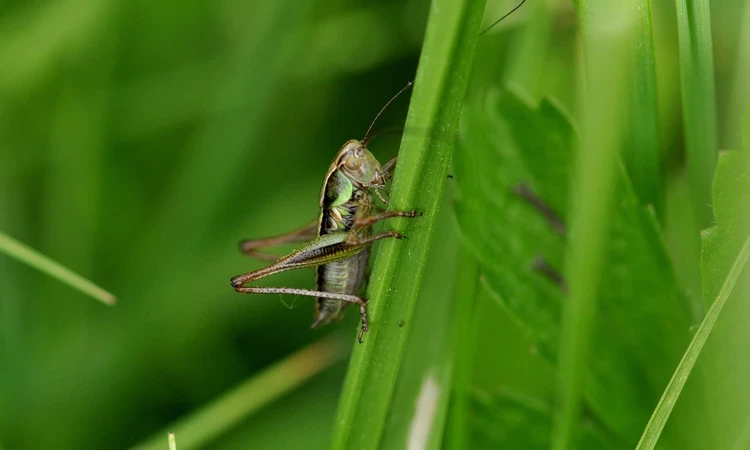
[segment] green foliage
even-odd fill
[[[456,176],[462,194],[456,208],[465,240],[480,261],[485,282],[497,299],[538,338],[542,349],[553,361],[557,352],[562,306],[566,292],[534,265],[542,258],[556,271],[562,272],[565,239],[533,206],[516,192],[517,186],[525,184],[565,220],[569,215],[566,202],[576,134],[567,118],[554,103],[545,100],[535,107],[508,90],[490,97],[486,105],[470,105],[465,112],[461,157],[456,160]],[[606,263],[603,269],[601,298],[586,380],[585,394],[591,414],[627,441],[634,442],[688,341],[690,321],[689,305],[677,286],[657,224],[650,210],[640,206],[623,171],[619,169],[615,194],[617,201],[611,217],[612,225],[607,241]]]
[[[339,360],[343,355],[342,346],[339,340],[329,337],[305,348],[259,373],[199,410],[175,423],[169,425],[167,430],[180,434],[182,449],[202,448],[212,443],[243,419],[330,366]],[[162,448],[164,431],[160,431],[145,442],[135,446],[133,450],[157,450]]]
[[[49,267],[65,266],[117,294],[118,305],[108,309],[6,255],[10,245],[0,240],[0,449],[130,448],[154,437],[153,448],[167,448],[166,431],[176,431],[178,448],[258,449],[393,448],[547,448],[573,434],[575,448],[632,448],[642,435],[641,446],[669,449],[748,448],[749,307],[747,267],[740,273],[747,241],[747,148],[717,157],[716,148],[735,148],[750,86],[747,55],[750,5],[740,0],[708,1],[531,1],[481,38],[475,33],[517,5],[517,0],[490,1],[481,27],[479,3],[466,1],[325,2],[321,1],[111,2],[104,0],[11,0],[0,7],[0,230],[47,258],[35,260]],[[313,306],[308,298],[239,295],[228,286],[230,277],[262,266],[237,253],[238,240],[289,231],[314,218],[322,176],[343,141],[360,137],[384,102],[414,77],[419,69],[389,207],[422,210],[424,217],[385,224],[408,235],[407,241],[377,244],[369,290],[372,327],[363,345],[355,344],[358,314],[350,309],[340,323],[309,332]],[[634,17],[628,71],[606,66],[609,56],[590,59],[597,31],[623,31],[595,13],[627,5]],[[611,152],[619,143],[623,164],[583,167],[597,183],[590,198],[613,198],[599,206],[575,199],[577,147],[596,157],[598,133]],[[585,216],[599,236],[587,235],[571,268],[574,233],[562,235],[512,189],[522,181],[571,227]],[[264,280],[260,285],[312,288],[314,272],[297,270]],[[402,127],[407,101],[399,100],[383,116],[376,130]],[[585,297],[596,308],[579,329],[563,318]],[[382,162],[397,153],[395,136],[380,137],[368,146]],[[571,295],[533,266],[540,257],[565,276]],[[462,143],[449,170],[453,138],[460,114]],[[610,80],[592,80],[592,63],[616,73]],[[350,347],[354,352],[349,366],[337,362]],[[586,117],[591,108],[611,115]]]
[[[472,410],[471,426],[473,435],[472,448],[479,449],[512,448],[521,450],[544,449],[548,448],[551,434],[553,409],[550,405],[516,392],[507,391],[494,394],[483,392],[475,392],[471,394]],[[578,444],[579,448],[606,448],[610,449],[629,448],[622,443],[607,437],[596,423],[582,418],[577,425],[576,434],[579,438]],[[497,423],[503,423],[504,427],[497,427]]]
[[[697,223],[702,227],[708,226],[714,217],[710,208],[712,182],[717,159],[718,140],[714,70],[714,63],[710,8],[708,0],[676,0],[677,19],[680,56],[680,75],[683,103],[683,118],[685,125],[686,149],[688,164],[689,181],[694,201],[694,207]]]
[[[750,232],[750,222],[745,206],[750,204],[750,151],[726,151],[719,158],[713,191],[713,204],[717,225],[704,231],[702,235],[702,253],[703,297],[708,301],[716,298],[738,254]]]
[[[737,412],[745,410],[750,392],[743,376],[731,373],[731,369],[748,369],[748,365],[725,353],[728,346],[750,342],[746,326],[750,310],[743,300],[749,291],[747,262],[750,257],[750,219],[745,208],[750,190],[750,154],[746,152],[731,152],[720,156],[713,190],[714,208],[718,224],[703,233],[703,250],[702,267],[705,296],[714,300],[672,377],[643,434],[637,449],[650,449],[654,448],[695,364],[720,317],[724,320],[718,328],[719,337],[712,337],[715,343],[709,354],[709,369],[720,382],[707,385],[713,405],[734,405],[731,413],[717,411],[717,418],[710,418],[708,423],[713,426],[716,448],[744,448],[748,443],[746,432],[746,421],[738,418]],[[734,301],[722,316],[722,311],[730,297]],[[716,426],[717,422],[722,427],[721,432]]]

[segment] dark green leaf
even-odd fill
[[[508,390],[498,393],[474,392],[471,398],[471,416],[470,421],[471,449],[486,449],[509,448],[521,450],[541,450],[548,449],[552,430],[552,406],[545,403]],[[579,422],[576,432],[580,449],[604,449],[627,448],[623,443],[609,436],[595,423],[588,418],[584,418]]]
[[[541,260],[558,273],[563,273],[562,264],[566,240],[537,209],[513,191],[522,182],[565,221],[568,210],[569,175],[576,141],[576,133],[569,120],[553,102],[546,100],[534,107],[514,93],[505,91],[490,97],[486,108],[476,104],[467,106],[461,132],[462,149],[456,162],[456,178],[461,192],[457,213],[464,237],[480,261],[487,285],[500,301],[539,339],[542,351],[554,360],[560,324],[560,308],[566,297],[564,289],[534,266]],[[597,315],[585,391],[588,407],[596,418],[634,444],[689,340],[690,314],[687,301],[677,287],[657,223],[651,211],[641,208],[625,173],[620,167],[615,190],[616,201],[601,288],[603,295]]]

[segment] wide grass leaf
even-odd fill
[[[745,300],[750,289],[750,279],[747,275],[747,262],[750,257],[750,218],[746,207],[750,190],[750,155],[746,152],[732,152],[721,155],[718,162],[713,189],[714,211],[718,224],[702,233],[702,274],[705,299],[712,303],[652,415],[637,448],[647,450],[655,447],[700,355],[708,382],[699,387],[705,390],[708,404],[705,431],[700,433],[705,442],[702,447],[741,449],[750,445],[747,422],[750,393],[746,382],[750,367],[746,361],[745,350],[750,340],[747,323],[750,318],[750,309]],[[731,296],[734,301],[726,303]],[[721,314],[726,304],[727,310]]]
[[[456,208],[463,237],[479,259],[486,284],[501,304],[525,325],[539,341],[539,349],[554,362],[557,353],[562,303],[567,298],[564,282],[555,281],[556,274],[562,273],[566,242],[564,222],[568,215],[569,181],[578,135],[567,116],[552,101],[544,100],[536,107],[510,90],[489,96],[486,105],[473,104],[466,106],[461,131],[461,151],[456,159],[456,179],[461,193]],[[616,173],[615,202],[606,252],[600,299],[585,386],[586,408],[601,422],[628,442],[635,443],[654,406],[689,340],[690,315],[688,302],[677,286],[658,225],[651,211],[641,206],[621,166]],[[558,219],[551,220],[518,193],[520,185],[543,201]]]
[[[472,412],[469,422],[471,437],[471,448],[483,449],[512,448],[522,450],[544,450],[549,448],[549,442],[551,438],[553,409],[551,405],[512,391],[506,390],[499,392],[491,392],[477,391],[473,392],[470,399]],[[578,440],[579,448],[589,449],[600,448],[614,449],[619,448],[629,448],[612,436],[607,436],[600,426],[588,419],[581,419],[575,430]]]
[[[726,301],[726,307],[717,320],[715,328],[704,350],[707,377],[709,381],[707,388],[708,407],[717,412],[709,416],[711,423],[715,448],[748,448],[750,441],[746,419],[750,413],[750,389],[747,380],[750,375],[750,364],[746,356],[746,350],[750,344],[750,306],[747,301],[750,290],[750,272],[747,267],[734,269],[750,234],[750,154],[748,150],[750,143],[746,138],[744,150],[722,153],[719,158],[713,186],[713,206],[718,225],[703,231],[701,242],[701,265],[704,301],[708,304]],[[732,273],[738,278],[732,291],[723,292],[726,281]]]

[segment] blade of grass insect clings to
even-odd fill
[[[340,400],[334,431],[333,449],[374,449],[379,445],[403,353],[422,275],[438,206],[440,201],[453,148],[461,109],[468,82],[485,1],[454,0],[432,2],[426,33],[405,128],[425,131],[404,136],[395,173],[390,208],[397,210],[417,209],[425,215],[411,222],[407,229],[405,221],[394,220],[392,227],[410,238],[400,242],[383,242],[378,250],[368,293],[371,326],[363,345],[355,345]]]
[[[466,298],[450,294],[455,292],[456,273],[464,262],[458,258],[460,243],[455,237],[457,232],[456,225],[451,216],[453,200],[451,181],[449,181],[438,212],[433,241],[440,244],[432,245],[427,256],[425,272],[417,303],[430,304],[430,308],[417,308],[411,319],[409,336],[404,353],[386,423],[379,448],[403,448],[405,442],[416,447],[437,450],[441,447],[450,398],[455,365],[452,352],[446,350],[452,347],[458,333],[457,326]]]
[[[716,100],[709,0],[676,0],[683,116],[688,177],[698,229],[708,227],[713,222],[713,214],[711,210],[711,185],[717,162],[717,133]]]
[[[108,305],[114,305],[116,302],[116,297],[107,291],[56,262],[1,232],[0,233],[0,253],[4,253],[52,277],[57,279],[86,294]]]
[[[589,343],[597,304],[598,282],[604,260],[606,239],[609,228],[609,213],[614,201],[612,197],[621,139],[624,130],[622,109],[626,106],[627,65],[631,60],[631,44],[636,28],[636,17],[627,0],[620,0],[606,5],[594,2],[578,8],[578,16],[584,30],[583,47],[588,91],[585,96],[581,143],[577,157],[571,202],[572,208],[570,243],[565,262],[565,271],[570,289],[569,302],[564,306],[558,365],[558,408],[555,417],[551,446],[557,450],[575,448],[574,430],[579,420],[581,397]]]
[[[180,450],[203,448],[253,413],[279,398],[343,358],[345,353],[340,334],[336,333],[304,348],[253,376],[229,392],[202,408],[166,427],[180,437]],[[165,429],[156,433],[146,441],[134,446],[132,450],[163,450]]]

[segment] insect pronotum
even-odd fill
[[[263,268],[233,277],[231,283],[235,290],[240,293],[261,294],[265,293],[302,295],[316,298],[316,316],[311,328],[339,319],[344,308],[350,304],[357,304],[361,317],[361,330],[358,337],[360,344],[364,334],[369,328],[367,313],[367,300],[357,296],[366,278],[370,247],[373,242],[387,238],[402,239],[402,235],[393,231],[383,231],[373,234],[372,227],[376,222],[395,217],[415,217],[422,214],[415,211],[377,211],[373,199],[373,194],[387,203],[381,192],[395,169],[397,157],[390,160],[382,166],[367,148],[373,126],[381,115],[393,101],[414,84],[410,82],[389,100],[376,116],[362,140],[351,140],[345,143],[336,155],[325,176],[319,198],[320,213],[317,220],[286,234],[268,238],[242,241],[240,245],[240,250],[249,256],[274,262]],[[245,285],[261,278],[285,271],[308,267],[316,267],[316,290],[278,287],[251,287]],[[306,242],[302,247],[281,258],[261,252],[263,248],[289,243]]]

